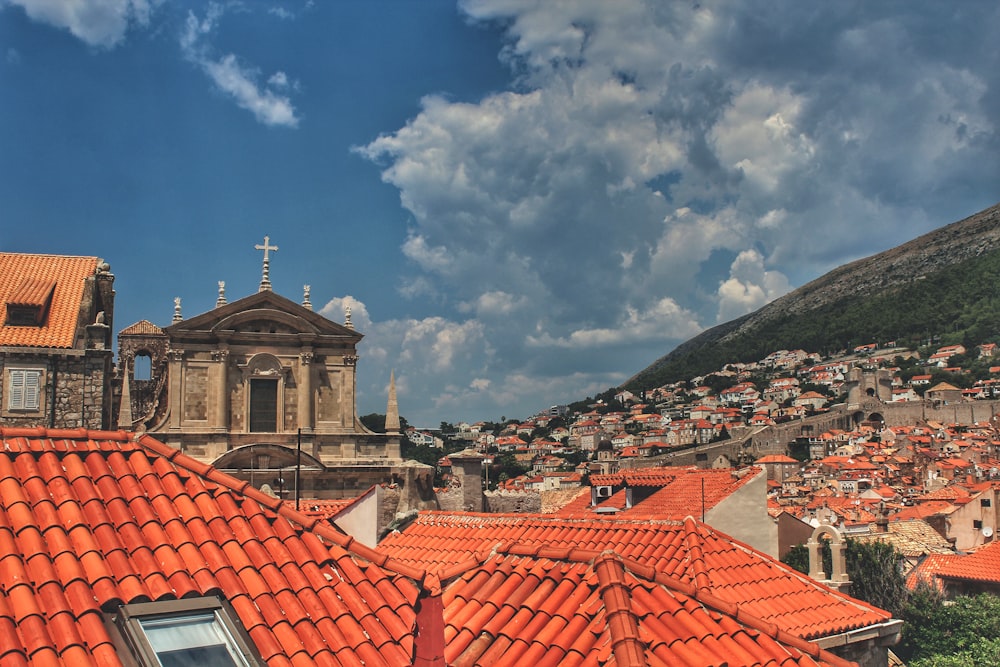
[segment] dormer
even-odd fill
[[[5,326],[16,326],[39,327],[45,326],[56,285],[55,281],[51,280],[32,278],[24,278],[7,300]]]

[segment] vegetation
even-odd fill
[[[847,573],[851,583],[851,596],[890,612],[896,617],[901,614],[907,602],[907,591],[900,567],[903,555],[891,544],[880,542],[863,542],[847,538],[846,543],[846,561]],[[804,544],[793,547],[781,560],[804,574],[809,574],[808,549]],[[824,541],[822,553],[824,572],[832,572],[832,558],[829,543]]]
[[[1000,597],[990,594],[960,597],[946,602],[936,589],[923,585],[908,593],[899,569],[901,554],[888,543],[864,543],[848,538],[846,555],[848,576],[851,580],[851,595],[888,611],[904,622],[901,642],[892,650],[911,667],[985,667],[1000,664]],[[803,544],[791,549],[781,561],[804,573],[808,573],[808,550]],[[825,543],[823,552],[825,572],[830,572],[831,565],[829,544]]]
[[[733,331],[745,318],[721,326],[680,347],[636,376],[626,386],[633,391],[646,389],[712,372],[733,361],[748,362],[758,360],[777,349],[803,349],[826,356],[864,343],[896,341],[900,346],[918,348],[932,339],[935,345],[962,344],[968,347],[998,339],[996,322],[1000,319],[1000,294],[994,288],[1000,278],[1000,252],[994,251],[915,279],[906,285],[864,298],[851,296],[803,313],[782,315],[767,321],[766,325],[723,342],[721,338]]]
[[[981,594],[974,596],[961,596],[946,603],[937,592],[929,587],[923,586],[912,593],[901,615],[904,622],[902,641],[894,650],[910,667],[968,667],[1000,664],[1000,597],[990,594]]]

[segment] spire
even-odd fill
[[[172,320],[172,323],[176,323],[182,321],[183,319],[181,312],[181,297],[174,297],[174,312]]]
[[[130,387],[131,381],[128,364],[127,360],[123,366],[122,379],[122,385],[121,398],[118,421],[117,425],[120,429],[128,431],[132,430],[132,423],[133,419],[131,405]]]
[[[225,294],[225,281],[218,281],[218,295],[216,303],[216,307],[220,307],[227,304],[227,300]]]
[[[304,285],[303,290],[304,290],[303,297],[302,306],[306,308],[311,311],[313,309],[310,298],[311,286],[309,285]]]
[[[255,249],[264,251],[263,262],[262,277],[258,292],[267,291],[272,291],[271,283],[269,277],[269,251],[279,251],[279,247],[269,245],[269,236],[265,235],[263,245],[259,244],[255,245]]]
[[[399,435],[400,429],[400,422],[394,376],[394,369],[390,375],[390,381],[385,423],[385,429],[387,434],[392,435]]]

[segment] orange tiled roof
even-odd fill
[[[995,584],[1000,584],[1000,542],[993,542],[973,553],[962,556],[949,561],[937,570],[936,575],[943,578],[958,579]]]
[[[786,455],[768,455],[755,460],[757,465],[770,463],[775,464],[801,464],[801,462],[793,458]]]
[[[618,518],[569,519],[551,515],[421,512],[416,520],[402,531],[388,535],[376,549],[397,561],[435,573],[443,580],[462,573],[477,563],[485,561],[491,552],[509,545],[539,550],[546,548],[582,549],[598,553],[609,549],[685,586],[695,586],[700,592],[715,597],[792,635],[808,639],[850,631],[889,620],[889,613],[836,592],[756,550],[689,517],[683,521],[633,520]]]
[[[119,335],[143,335],[158,334],[163,335],[164,333],[161,328],[147,320],[142,320],[133,324],[119,332]]]
[[[635,665],[825,665],[841,667],[852,664],[807,641],[783,632],[692,586],[611,553],[569,549],[510,546],[464,572],[445,587],[442,596],[445,612],[445,658],[446,664],[555,667],[568,664],[595,664],[624,667]]]
[[[625,496],[619,491],[597,507],[613,507],[621,510],[620,515],[635,518],[643,516],[660,519],[681,519],[700,512],[702,508],[711,509],[750,481],[763,468],[753,467],[745,469],[737,477],[731,469],[699,469],[693,468],[652,468],[625,470],[615,474],[592,475],[590,479],[591,486],[605,486],[658,487],[657,491],[625,510]],[[557,514],[566,517],[591,517],[595,514],[588,495],[582,495],[567,505]]]
[[[86,278],[95,273],[99,260],[95,257],[44,255],[0,252],[0,345],[63,348],[73,348]],[[5,324],[7,317],[7,304],[13,300],[35,306],[45,288],[53,291],[46,319],[43,326],[9,326]]]
[[[327,525],[298,513],[252,487],[147,436],[118,433],[0,428],[4,451],[0,452],[0,664],[7,666],[34,664],[121,665],[101,615],[120,604],[220,594],[230,603],[265,661],[272,665],[311,664],[413,664],[416,584],[385,569],[392,562]]]
[[[909,590],[916,590],[921,583],[928,585],[938,590],[943,588],[940,581],[936,575],[940,569],[963,557],[957,554],[942,554],[932,553],[924,557],[921,561],[907,576],[906,585]]]

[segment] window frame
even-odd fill
[[[46,382],[45,368],[42,366],[26,364],[6,366],[4,373],[4,394],[2,404],[2,412],[4,416],[16,417],[20,416],[41,414],[45,410],[44,390]],[[28,400],[28,377],[34,377],[33,402]],[[21,377],[20,399],[15,403],[16,394],[14,385],[17,377]]]
[[[158,667],[162,664],[142,625],[144,621],[195,619],[200,616],[211,614],[225,638],[227,647],[243,661],[241,667],[266,667],[253,642],[230,605],[216,596],[124,604],[119,606],[109,619],[116,630],[123,643],[136,667]]]

